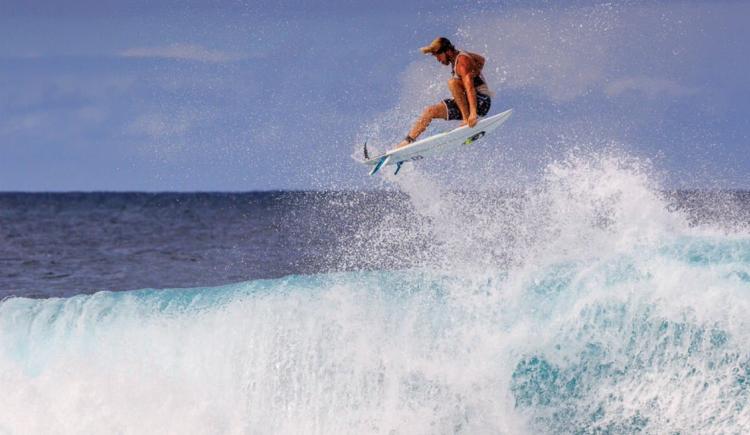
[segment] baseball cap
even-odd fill
[[[421,52],[425,54],[438,54],[446,51],[446,50],[454,48],[451,42],[447,38],[443,37],[438,37],[432,41],[430,45],[420,48]]]

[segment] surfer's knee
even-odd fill
[[[422,117],[424,119],[428,122],[433,119],[438,118],[443,118],[441,108],[443,108],[443,104],[438,104],[426,107],[423,112]]]

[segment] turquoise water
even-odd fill
[[[419,222],[368,233],[373,242],[418,227],[436,240],[420,266],[394,270],[300,275],[207,288],[142,290],[45,299],[9,298],[0,305],[0,432],[19,433],[604,433],[747,433],[750,429],[748,394],[750,387],[750,235],[739,226],[695,225],[669,207],[652,184],[638,169],[604,158],[593,163],[570,162],[551,166],[543,182],[516,204],[472,203],[460,194],[436,195],[433,180],[408,171],[401,186],[425,218]],[[377,255],[354,248],[346,255]]]

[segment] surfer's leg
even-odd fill
[[[455,101],[461,113],[463,121],[464,120],[468,119],[469,113],[469,107],[468,100],[464,86],[460,79],[453,78],[448,81],[448,86]]]
[[[425,131],[433,119],[448,119],[448,111],[446,105],[442,102],[441,102],[434,105],[426,107],[420,117],[415,123],[409,133],[409,137],[415,139]],[[395,147],[399,148],[407,145],[412,142],[405,139]]]

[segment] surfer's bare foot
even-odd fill
[[[409,145],[414,142],[415,142],[415,138],[411,137],[412,136],[407,135],[400,143],[395,146],[395,150],[396,149]]]

